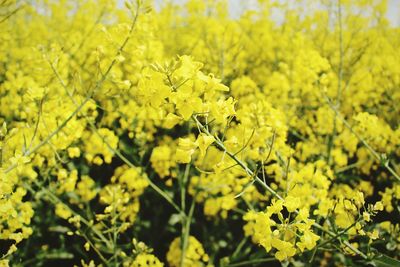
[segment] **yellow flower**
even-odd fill
[[[370,215],[370,213],[369,213],[365,211],[365,213],[364,211],[362,215],[364,220],[364,221],[369,222],[371,220]]]
[[[183,94],[177,93],[175,99],[176,108],[182,116],[185,121],[189,120],[194,111],[201,111],[202,106],[202,102],[200,98],[193,95],[187,94]]]
[[[189,78],[193,78],[203,66],[203,63],[195,61],[194,61],[192,56],[184,55],[180,56],[179,55],[178,67],[175,71],[174,74],[180,77]]]
[[[164,121],[163,126],[164,128],[171,129],[177,124],[181,121],[182,121],[182,118],[172,113],[169,113],[166,117]]]
[[[272,241],[272,246],[278,250],[275,254],[275,258],[281,261],[287,260],[289,258],[295,255],[296,251],[292,243],[280,240],[281,239],[273,238]]]
[[[22,153],[16,152],[14,156],[15,157],[10,158],[10,160],[11,164],[15,166],[19,171],[21,171],[23,167],[26,163],[30,162],[30,158],[26,156],[25,157]]]
[[[280,213],[280,212],[283,208],[284,201],[279,199],[279,200],[272,199],[272,204],[267,208],[267,212],[271,214],[275,214]]]
[[[0,267],[9,267],[9,260],[3,259],[1,260],[0,261]]]
[[[206,93],[214,90],[221,91],[225,91],[225,92],[229,91],[229,87],[226,86],[221,83],[221,79],[219,79],[215,78],[213,74],[205,75],[201,72],[198,73],[198,78],[206,84],[206,88],[205,89]]]
[[[375,240],[379,238],[379,231],[376,229],[375,229],[371,232],[373,233],[368,233],[368,236],[373,240]]]
[[[57,206],[56,207],[55,211],[56,215],[66,220],[72,216],[72,214],[70,210],[65,204],[59,203],[55,205]]]
[[[302,252],[305,249],[311,250],[312,249],[316,246],[316,240],[317,242],[320,238],[320,237],[309,230],[305,230],[303,234],[300,239],[301,241],[296,244],[296,245]]]
[[[215,118],[216,122],[223,124],[226,123],[227,118],[236,114],[235,110],[235,106],[236,102],[232,97],[230,97],[226,100],[220,100],[211,103],[211,113],[214,118]]]
[[[195,143],[199,148],[201,157],[204,157],[206,153],[207,149],[215,140],[215,138],[204,133],[200,133]]]
[[[375,203],[374,208],[375,211],[383,211],[384,207],[383,209],[383,205],[381,201],[379,201]]]
[[[163,267],[164,265],[165,264],[161,263],[157,257],[151,254],[144,253],[140,253],[142,254],[137,255],[135,259],[131,265],[129,266],[132,267]]]
[[[207,256],[202,245],[195,237],[189,235],[184,261],[184,266],[190,266],[197,267],[206,266],[209,260],[208,254]],[[181,249],[181,241],[179,237],[176,237],[172,242],[167,253],[167,260],[170,267],[179,267],[180,263],[182,250]]]
[[[93,179],[86,175],[85,175],[81,177],[81,181],[78,182],[76,188],[76,193],[86,202],[87,202],[93,199],[97,194],[96,190],[94,189],[95,183],[95,182]]]
[[[191,161],[191,157],[195,151],[198,145],[189,138],[179,138],[179,143],[178,147],[176,151],[175,158],[178,163],[188,163]]]
[[[300,198],[291,196],[287,196],[284,201],[284,206],[286,207],[289,212],[293,212],[297,210],[301,205],[301,201]]]
[[[79,157],[81,152],[80,151],[79,147],[69,147],[67,151],[68,151],[68,156],[71,158],[77,158]]]

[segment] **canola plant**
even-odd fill
[[[142,0],[126,1],[124,7],[114,0],[0,0],[0,266],[169,266],[173,267],[196,266],[399,266],[400,241],[400,29],[387,20],[387,0],[318,0],[286,1],[259,0],[256,6],[235,18],[229,12],[229,1],[189,0],[182,4],[165,1],[156,9],[151,1]],[[274,17],[281,13],[281,21]]]

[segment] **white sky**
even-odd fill
[[[238,17],[246,8],[250,8],[256,6],[257,0],[228,0],[230,12],[233,17]],[[387,16],[392,25],[399,26],[400,26],[400,0],[388,0],[388,11]],[[156,7],[159,7],[162,3],[167,1],[169,2],[171,1],[177,4],[182,4],[186,2],[186,0],[155,0]],[[282,2],[293,1],[291,0],[279,0]],[[359,1],[357,0],[352,0],[355,1]]]

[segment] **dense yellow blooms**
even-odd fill
[[[386,17],[387,0],[337,1],[308,0],[288,1],[262,0],[236,17],[229,13],[229,5],[236,1],[188,0],[179,5],[163,1],[159,7],[148,0],[126,1],[124,7],[114,0],[0,1],[0,245],[0,267],[16,264],[46,266],[54,259],[84,266],[164,266],[163,260],[170,266],[208,266],[251,265],[267,255],[286,266],[306,264],[326,266],[331,258],[339,265],[373,264],[383,257],[398,258],[400,250],[400,129],[399,125],[400,79],[400,28],[390,24]],[[154,251],[135,238],[143,239]]]
[[[158,259],[158,258],[153,255],[149,254],[139,254],[135,259],[131,266],[132,267],[160,267],[164,266]]]
[[[309,219],[308,220],[309,213],[308,209],[303,207],[300,210],[293,220],[290,220],[290,217],[284,218],[282,211],[284,206],[289,213],[296,211],[300,208],[301,203],[299,199],[294,197],[289,196],[282,200],[273,201],[271,205],[267,207],[266,212],[258,212],[250,211],[244,216],[244,220],[248,221],[244,228],[246,234],[252,237],[253,241],[258,243],[263,246],[268,253],[272,248],[276,249],[275,256],[280,261],[286,260],[296,254],[297,250],[302,252],[306,249],[311,250],[315,247],[320,237],[314,233],[311,228],[314,221]],[[273,215],[277,215],[278,221],[271,218]]]
[[[201,266],[208,266],[209,257],[206,253],[201,243],[194,237],[190,236],[188,239],[186,250],[183,260],[184,262],[184,266],[194,266],[192,267]],[[167,259],[169,266],[174,267],[180,266],[181,259],[182,255],[181,243],[181,239],[179,237],[174,239],[170,245],[167,255]]]

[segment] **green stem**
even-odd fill
[[[253,171],[246,166],[246,164],[236,157],[234,154],[227,150],[223,143],[221,142],[217,136],[214,136],[217,147],[223,151],[243,168],[249,176],[253,176],[257,183],[258,183],[278,199],[283,200],[283,197],[279,195],[276,191],[263,182],[264,181],[257,176],[259,175],[254,175]],[[349,243],[348,241],[344,241],[343,243],[351,250],[360,256],[365,259],[369,259],[368,258],[364,253],[360,251]],[[195,116],[192,116],[192,118],[198,125],[201,130],[205,133],[210,136],[212,136],[212,135],[201,123]],[[317,223],[313,223],[313,226],[321,230],[331,236],[334,237],[336,234],[324,228],[324,227]],[[298,212],[296,209],[295,213],[298,214]]]
[[[192,202],[189,212],[188,216],[186,218],[185,229],[183,237],[183,239],[181,239],[182,249],[180,260],[180,267],[184,267],[185,256],[188,244],[188,241],[190,233],[190,229],[191,221],[193,216],[195,204],[195,197],[194,195]]]
[[[29,150],[27,150],[24,154],[24,156],[28,157],[34,153],[44,145],[48,143],[52,138],[62,130],[71,119],[75,117],[75,116],[84,106],[91,98],[89,96],[85,98],[85,99],[59,126],[56,129],[37,145],[33,148]],[[16,168],[18,164],[11,164],[5,171],[6,174]]]
[[[345,127],[349,129],[351,133],[355,135],[358,140],[365,146],[372,156],[380,162],[382,162],[382,158],[381,157],[367,142],[362,136],[355,131],[349,123],[340,113],[333,105],[331,101],[327,95],[323,94],[324,97],[326,101],[330,107],[335,113],[337,118],[342,122]],[[400,181],[400,175],[396,173],[396,171],[390,167],[389,162],[386,162],[386,163],[382,165],[399,181]]]
[[[100,135],[97,128],[93,122],[84,114],[83,115],[93,132],[106,144],[106,146],[126,164],[132,168],[136,166],[129,160],[119,151],[113,148],[104,137]],[[171,197],[170,197],[160,188],[152,181],[146,176],[145,176],[151,188],[164,198],[169,203],[180,213],[182,214],[182,211],[177,204],[175,204]],[[66,84],[64,82],[56,69],[50,61],[49,63],[52,69],[60,83],[66,92],[71,101],[76,105],[77,105],[75,100],[69,91]],[[126,45],[128,41],[136,23],[138,14],[136,15],[131,26],[129,34],[126,38],[122,45],[118,50],[117,56],[121,52]],[[112,67],[115,64],[116,60],[115,58],[110,65],[106,73],[101,81],[101,84],[105,80]]]
[[[62,201],[59,197],[49,190],[44,186],[43,186],[36,181],[34,181],[35,185],[45,194],[54,205],[60,203],[64,205],[74,216],[78,216],[79,217],[81,222],[83,223],[97,235],[107,246],[108,247],[110,247],[109,240],[107,240],[101,232],[95,228],[92,224],[79,214],[72,209]],[[24,182],[24,186],[28,189],[33,192],[35,192],[32,187],[28,184]],[[40,194],[36,194],[36,196],[40,196]]]

